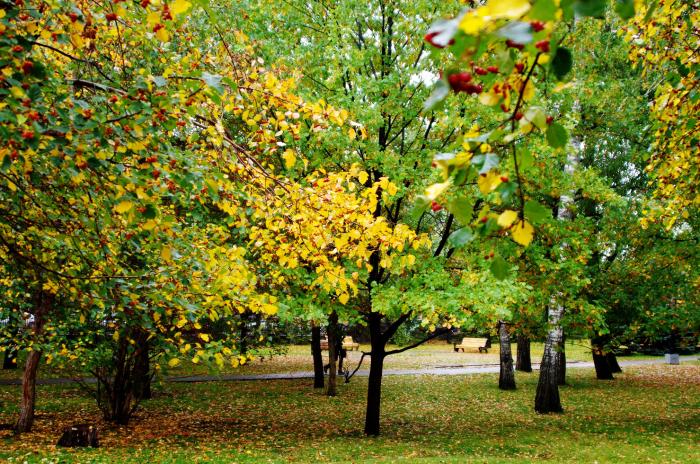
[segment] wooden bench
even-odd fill
[[[320,346],[321,350],[328,350],[329,348],[329,343],[327,338],[321,339]]]
[[[343,338],[342,347],[347,350],[359,350],[360,345],[356,341],[355,343],[353,339],[351,336],[347,336]]]
[[[461,349],[464,353],[466,349],[478,349],[479,352],[488,352],[487,345],[488,340],[485,338],[472,338],[466,337],[458,344],[454,344],[454,351],[457,352]]]

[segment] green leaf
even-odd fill
[[[606,9],[608,4],[607,0],[578,0],[573,5],[575,13],[579,16],[588,16],[598,18],[604,17]]]
[[[546,138],[549,145],[553,148],[560,148],[565,147],[568,141],[568,134],[565,128],[560,124],[556,123],[552,123],[547,130],[546,134]]]
[[[461,224],[467,224],[472,221],[474,202],[471,200],[461,196],[453,199],[448,202],[447,208],[455,217]]]
[[[424,105],[424,110],[428,111],[433,109],[446,98],[449,93],[450,89],[449,85],[443,80],[436,81],[436,83],[431,94],[425,102]]]
[[[483,174],[486,173],[499,164],[499,159],[497,155],[493,153],[486,153],[488,154],[477,155],[472,158],[472,164],[479,170],[479,174]]]
[[[545,130],[547,128],[546,117],[545,113],[541,107],[534,106],[529,108],[525,113],[525,119],[530,122],[541,130]]]
[[[634,0],[615,0],[615,10],[621,18],[626,20],[631,18],[635,15]]]
[[[147,204],[143,213],[142,213],[145,218],[152,219],[156,217],[157,213],[155,206],[151,204]]]
[[[464,227],[457,230],[450,235],[448,239],[448,243],[451,247],[456,248],[461,248],[473,240],[474,240],[475,236],[471,228],[467,227]]]
[[[559,47],[556,51],[554,56],[551,62],[551,68],[553,72],[558,80],[562,80],[570,71],[572,67],[573,63],[573,59],[571,51],[564,47]]]
[[[517,153],[518,164],[520,169],[523,170],[527,169],[534,164],[534,158],[532,154],[529,150],[521,149]]]
[[[157,87],[162,87],[166,85],[167,85],[167,79],[162,76],[153,76],[152,79],[154,83]]]
[[[557,6],[554,0],[536,0],[528,14],[529,17],[536,20],[547,21],[554,20],[556,16]]]
[[[547,220],[551,218],[552,216],[551,210],[548,208],[535,201],[530,200],[525,203],[524,207],[524,211],[525,217],[533,223],[539,223]]]
[[[409,213],[409,218],[413,221],[417,221],[430,204],[430,200],[426,197],[420,194],[416,199]]]
[[[499,255],[496,255],[491,262],[490,271],[497,279],[502,280],[508,277],[510,271],[510,267],[506,261]]]
[[[223,91],[223,87],[221,83],[222,76],[213,74],[206,72],[202,72],[202,80],[209,86],[213,88],[220,93]]]

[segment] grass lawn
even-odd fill
[[[356,378],[349,384],[341,386],[338,398],[327,398],[312,389],[310,380],[165,384],[125,428],[102,423],[93,401],[76,386],[38,386],[38,414],[34,432],[19,439],[0,431],[0,461],[13,462],[221,462],[427,462],[490,462],[495,463],[539,461],[560,462],[700,462],[700,363],[695,361],[678,366],[657,365],[629,368],[614,381],[596,381],[592,369],[569,370],[569,385],[561,388],[565,414],[541,416],[531,410],[538,374],[517,373],[518,391],[499,392],[496,375],[387,377],[384,381],[381,438],[365,438],[362,434],[366,378]],[[69,451],[53,447],[63,426],[90,421],[100,427],[102,449]],[[0,386],[0,401],[6,408],[0,412],[0,424],[14,420],[19,387]]]
[[[493,364],[499,364],[499,348],[496,343],[486,353],[470,352],[454,352],[452,346],[442,341],[436,341],[396,355],[389,356],[385,361],[384,369],[414,369],[436,367]],[[227,374],[258,374],[309,371],[313,369],[309,345],[291,345],[286,348],[286,353],[281,356],[262,356],[245,365],[235,368],[226,365],[222,370],[213,370],[203,364],[195,365],[186,362],[176,368],[169,368],[164,361],[161,367],[164,375],[175,376],[205,375],[218,373]],[[568,361],[592,361],[589,340],[567,340],[566,345],[566,353]],[[70,369],[58,369],[54,367],[42,366],[39,372],[39,378],[67,377],[87,375]],[[543,343],[533,342],[531,346],[532,363],[538,363],[542,359]],[[361,357],[360,351],[350,351],[348,355],[348,366],[354,370]],[[0,370],[0,379],[21,378],[21,370],[12,371]],[[618,358],[621,360],[632,359],[653,359],[653,356],[635,355]],[[365,357],[362,368],[369,369],[371,357]],[[369,345],[362,345],[359,350],[370,351]],[[514,357],[517,351],[516,344],[512,344],[512,352]],[[24,365],[22,355],[19,361],[20,366]],[[329,353],[324,351],[324,361]],[[396,348],[390,345],[388,349]]]

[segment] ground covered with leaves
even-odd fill
[[[658,365],[629,368],[614,381],[597,381],[591,369],[569,370],[569,385],[561,388],[565,414],[544,416],[535,414],[532,406],[538,374],[517,373],[518,391],[498,391],[496,374],[464,376],[403,376],[384,379],[382,437],[366,438],[362,434],[366,378],[356,378],[341,387],[338,398],[328,398],[311,388],[311,380],[166,384],[157,390],[154,399],[145,402],[129,426],[117,427],[102,422],[93,401],[76,385],[38,386],[38,415],[34,432],[18,439],[4,431],[0,437],[0,459],[12,462],[338,462],[524,462],[532,460],[594,462],[698,462],[700,430],[700,364],[696,361],[679,366]],[[73,423],[96,423],[100,429],[102,448],[73,451],[54,447],[61,428]],[[1,386],[0,401],[6,406],[0,415],[0,422],[10,422],[15,416],[19,387]]]

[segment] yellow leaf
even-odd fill
[[[516,222],[511,231],[511,236],[514,241],[524,246],[528,246],[533,239],[534,233],[534,229],[532,225],[528,222],[524,220],[519,220],[521,221]]]
[[[502,183],[501,176],[494,170],[490,170],[487,174],[479,176],[477,180],[477,184],[480,190],[483,194],[487,194],[496,188]]]
[[[163,42],[168,42],[170,39],[169,34],[166,28],[162,27],[157,30],[156,34],[155,34],[157,38]]]
[[[338,299],[341,304],[345,305],[349,300],[349,294],[347,293],[342,293],[339,297]]]
[[[122,201],[117,205],[116,205],[114,209],[118,213],[122,214],[132,209],[134,205],[133,202],[129,201]]]
[[[171,248],[166,246],[167,247],[162,248],[161,251],[161,257],[164,261],[168,262],[172,261],[172,253]]]
[[[282,155],[282,157],[285,163],[285,167],[286,169],[290,169],[295,165],[296,157],[293,151],[294,150],[287,149]]]
[[[472,11],[465,14],[458,27],[467,34],[474,35],[479,33],[485,22],[483,18],[479,15]]]
[[[361,184],[365,184],[367,182],[368,178],[369,177],[367,172],[365,171],[360,171],[357,177],[358,177],[358,179]]]
[[[206,342],[208,342],[210,339],[209,335],[205,333],[203,333],[199,335],[202,340]]]
[[[142,226],[143,229],[146,230],[151,230],[155,228],[157,224],[153,219],[146,221]]]
[[[451,182],[450,180],[442,183],[434,184],[427,188],[425,194],[428,199],[432,201],[439,197],[446,189],[450,186]]]
[[[520,17],[530,10],[531,6],[528,0],[489,0],[486,5],[489,15],[494,18],[508,18],[515,19]]]
[[[199,356],[194,356],[191,361],[195,364],[199,363],[200,359]]]
[[[156,323],[157,322],[161,319],[161,314],[157,312],[154,312],[153,315],[153,319]]]
[[[356,136],[356,132],[354,128],[351,127],[348,131],[348,135],[351,140],[355,140]]]
[[[173,358],[168,361],[168,365],[171,367],[175,367],[180,364],[180,360],[177,358]]]
[[[517,219],[518,213],[515,211],[510,210],[506,210],[499,216],[497,222],[499,226],[503,228],[507,228]]]
[[[493,106],[499,103],[501,99],[500,95],[493,92],[484,92],[479,97],[479,101],[483,104],[487,106]]]
[[[174,15],[178,15],[186,12],[192,6],[191,2],[184,0],[175,0],[171,5],[171,10]]]

